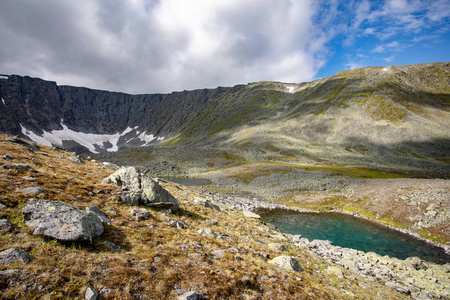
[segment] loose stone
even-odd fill
[[[44,189],[39,187],[27,187],[29,188],[24,188],[20,190],[21,193],[28,194],[41,194],[46,193],[48,192]]]
[[[0,265],[9,265],[16,262],[24,264],[30,263],[29,262],[34,259],[34,257],[30,255],[25,251],[20,249],[12,248],[7,250],[0,252]]]
[[[287,270],[296,271],[302,271],[302,268],[296,259],[290,256],[278,256],[273,259],[269,261],[268,262],[268,263],[273,264],[279,267]]]

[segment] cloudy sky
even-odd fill
[[[338,71],[358,67],[445,61],[450,61],[450,0],[391,0],[381,1],[359,0],[122,0],[0,0],[0,73],[26,75],[56,81],[60,85],[65,84],[132,93],[150,93],[230,86],[264,80],[273,80],[287,82],[302,82],[332,75]]]

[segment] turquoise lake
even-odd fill
[[[446,254],[442,248],[436,247],[410,236],[374,223],[369,221],[363,220],[346,215],[327,213],[320,214],[306,213],[284,210],[275,210],[260,215],[264,222],[274,225],[282,232],[292,234],[299,234],[311,241],[315,239],[326,240],[332,241],[334,245],[342,247],[355,249],[366,252],[374,252],[383,256],[387,255],[401,259],[405,259],[409,257],[416,256],[425,260],[442,264],[450,261],[450,255]]]

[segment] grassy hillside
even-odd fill
[[[362,279],[349,274],[346,278],[336,276],[336,267],[329,269],[330,263],[319,259],[303,249],[296,247],[277,232],[256,220],[244,217],[241,212],[224,206],[218,211],[197,204],[193,201],[197,196],[207,199],[211,196],[200,188],[194,188],[163,182],[163,187],[173,194],[180,203],[181,209],[175,214],[167,214],[159,210],[147,209],[152,216],[147,220],[137,221],[130,213],[131,207],[118,201],[119,187],[99,185],[102,179],[114,171],[94,161],[87,161],[83,164],[74,164],[71,159],[73,154],[40,146],[39,150],[7,141],[5,135],[0,135],[1,165],[16,163],[27,164],[35,170],[14,170],[0,167],[0,202],[7,207],[0,210],[0,219],[7,219],[15,225],[14,231],[0,234],[0,251],[15,247],[26,251],[35,257],[30,263],[0,266],[0,273],[9,269],[21,270],[16,276],[7,278],[2,275],[0,295],[1,299],[84,299],[85,290],[89,287],[99,291],[106,287],[112,291],[101,299],[173,299],[184,292],[192,290],[200,291],[210,299],[304,299],[309,298],[332,299],[401,299],[407,297],[378,283]],[[26,200],[31,197],[17,190],[32,186],[38,186],[47,190],[47,194],[41,194],[34,197],[64,202],[81,209],[95,204],[112,219],[112,225],[105,227],[105,232],[91,244],[75,243],[69,244],[34,236],[24,223],[21,210]],[[302,272],[286,271],[268,263],[269,259],[282,254],[296,257],[303,268]],[[210,228],[218,234],[217,238],[201,236],[197,231],[202,228]],[[173,228],[167,222],[172,219],[180,220],[189,226],[185,229]],[[270,248],[269,243],[281,243],[287,247],[286,251]],[[119,251],[110,250],[105,244],[105,240],[121,247]],[[224,257],[216,257],[213,250],[224,250]]]
[[[186,128],[174,137],[163,142],[168,146],[206,146],[232,149],[248,159],[252,155],[264,160],[312,162],[328,162],[350,164],[363,164],[381,167],[408,168],[417,170],[432,169],[444,176],[449,174],[450,124],[450,63],[439,63],[405,66],[375,67],[344,71],[330,77],[304,84],[289,84],[270,82],[253,83],[233,94],[229,94],[216,105],[203,112]]]

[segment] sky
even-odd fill
[[[332,75],[339,71],[368,66],[381,66],[450,61],[450,0],[390,0],[382,1],[360,0],[127,0],[0,0],[0,74],[12,74],[25,75],[55,81],[60,85],[71,85],[136,94],[143,93],[158,93],[236,85],[259,81],[304,82]]]

